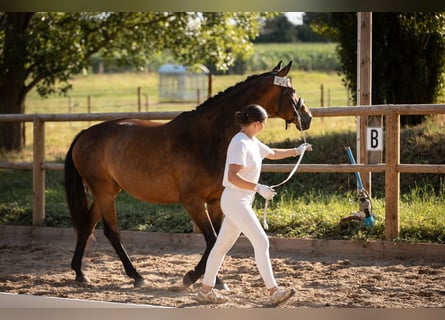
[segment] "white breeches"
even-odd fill
[[[269,256],[269,240],[256,215],[252,208],[252,204],[255,194],[249,191],[245,192],[229,188],[225,188],[221,198],[221,208],[225,216],[219,233],[216,242],[209,255],[203,280],[203,284],[214,287],[217,274],[226,254],[235,243],[242,232],[250,241],[254,249],[255,261],[267,289],[274,288],[277,284],[274,277]]]

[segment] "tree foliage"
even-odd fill
[[[266,19],[263,28],[261,29],[260,34],[254,41],[256,43],[279,43],[302,42],[329,42],[329,39],[314,32],[309,25],[311,13],[303,13],[303,24],[297,25],[292,24],[284,13],[280,13]]]
[[[443,77],[445,70],[445,13],[429,12],[409,12],[401,13],[394,12],[390,13],[373,13],[372,32],[372,104],[434,103],[440,93],[444,83]],[[345,84],[356,102],[357,62],[357,17],[355,13],[338,13],[316,13],[310,14],[310,22],[313,29],[339,43],[338,52],[342,65]],[[402,124],[416,124],[423,120],[423,116],[402,117]]]
[[[255,40],[256,43],[268,43],[272,42],[277,43],[281,43],[296,42],[298,39],[297,34],[297,30],[296,26],[292,24],[284,14],[281,14],[271,18],[266,19],[264,26],[259,36]]]
[[[142,67],[160,52],[168,50],[177,62],[189,65],[200,63],[215,65],[218,70],[225,70],[232,65],[237,57],[245,57],[252,53],[252,40],[258,35],[262,19],[272,15],[268,13],[229,12],[210,12],[206,13],[194,12],[76,12],[72,13],[46,12],[32,13],[18,12],[16,13],[0,13],[0,113],[23,113],[26,94],[35,87],[42,97],[55,93],[65,93],[70,87],[69,81],[72,77],[88,67],[89,59],[93,54],[100,54],[105,57],[113,56],[121,64]],[[17,149],[21,148],[21,128],[16,124],[0,123],[0,148]]]

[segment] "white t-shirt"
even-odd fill
[[[228,177],[229,164],[236,164],[244,167],[239,171],[239,175],[249,181],[255,183],[257,183],[259,179],[261,171],[262,160],[272,152],[271,148],[264,144],[255,137],[250,138],[242,132],[238,132],[232,139],[228,147],[226,159],[223,183],[223,187],[231,187],[237,189],[242,189],[229,182]]]

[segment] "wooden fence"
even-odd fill
[[[385,238],[389,241],[398,237],[400,230],[399,214],[400,180],[400,173],[445,173],[445,164],[400,164],[400,115],[431,114],[445,114],[445,104],[435,104],[433,105],[383,105],[342,107],[312,108],[311,111],[314,117],[361,116],[385,115],[385,163],[373,164],[302,164],[299,168],[299,172],[360,172],[364,174],[371,172],[385,172]],[[155,120],[168,120],[177,116],[181,112],[144,112],[140,113],[101,113],[79,114],[0,114],[0,122],[33,122],[33,162],[25,163],[0,162],[0,168],[19,169],[33,169],[33,226],[39,226],[45,221],[45,170],[63,170],[63,163],[45,163],[45,122],[96,121],[101,121],[127,117]],[[263,164],[262,172],[291,172],[293,164]],[[361,139],[361,143],[366,143],[365,139]]]

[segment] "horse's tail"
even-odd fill
[[[80,217],[83,215],[87,215],[89,210],[89,203],[88,198],[84,184],[82,178],[76,168],[72,158],[72,151],[75,144],[78,139],[83,131],[75,137],[68,151],[65,159],[64,168],[64,182],[66,197],[66,199],[70,213],[74,230],[76,231],[79,229]]]

